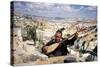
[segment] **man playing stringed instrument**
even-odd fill
[[[75,33],[73,37],[70,39],[66,39],[62,37],[62,31],[65,29],[63,28],[61,29],[56,31],[55,35],[54,36],[47,44],[43,46],[42,51],[42,52],[50,57],[57,56],[63,56],[68,54],[69,52],[67,48],[67,44],[74,44],[74,42],[77,38],[77,33]]]

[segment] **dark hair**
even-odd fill
[[[62,32],[60,31],[56,31],[56,33],[61,33],[62,35]]]
[[[62,35],[62,31],[66,29],[64,28],[60,28],[62,29],[59,29],[55,32],[57,33],[61,33]]]

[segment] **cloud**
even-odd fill
[[[54,10],[58,9],[66,12],[76,12],[80,11],[81,8],[77,9],[72,7],[73,6],[67,5],[58,4],[48,3],[34,3],[28,2],[30,3],[25,3],[26,5],[26,9],[27,7],[28,11],[36,10],[37,11],[46,11],[44,10],[48,11],[54,9]]]
[[[81,7],[76,9],[76,8],[71,7],[73,6],[68,5],[62,8],[65,12],[77,12],[81,10]]]
[[[26,3],[26,7],[30,9],[32,9],[33,8],[33,4],[31,3]]]
[[[50,9],[52,4],[46,3],[26,3],[26,7],[31,10],[35,10],[33,9],[38,10],[49,10],[49,7]]]
[[[86,8],[91,11],[97,10],[97,7],[95,6],[90,6]]]

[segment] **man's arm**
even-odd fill
[[[60,45],[64,45],[62,46],[67,45],[73,45],[75,40],[77,39],[78,35],[76,32],[75,34],[74,34],[68,38],[64,38],[62,42],[60,43],[58,44]]]
[[[75,41],[76,39],[77,41],[78,36],[76,32],[72,38],[68,40],[68,44],[71,46],[73,46]]]

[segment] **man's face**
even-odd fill
[[[59,32],[58,31],[55,35],[55,38],[56,42],[60,42],[62,39],[62,34]]]

